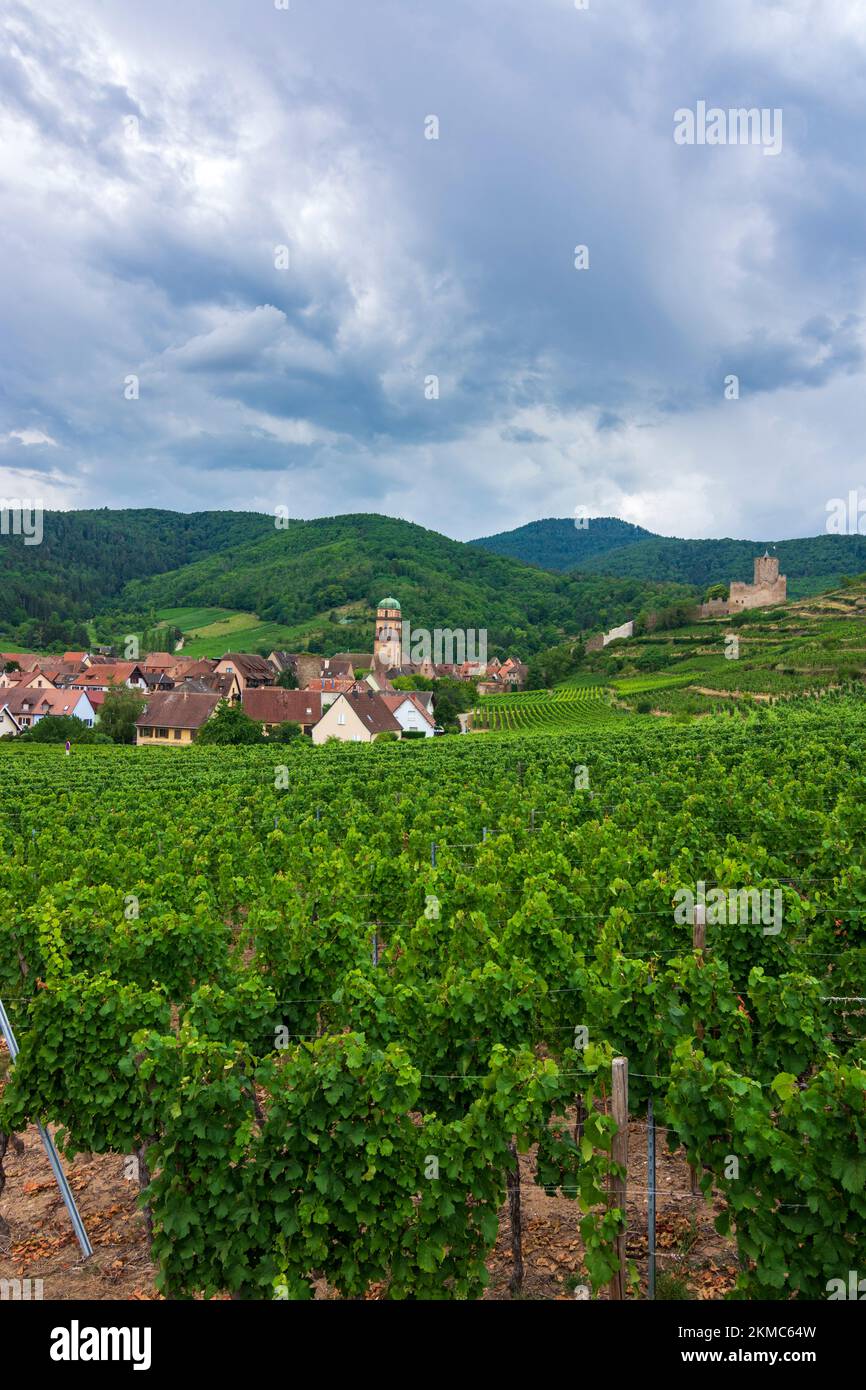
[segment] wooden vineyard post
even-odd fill
[[[512,1253],[512,1272],[508,1287],[512,1295],[519,1294],[522,1289],[524,1277],[524,1269],[522,1249],[522,1218],[520,1185],[521,1179],[518,1150],[515,1142],[511,1140],[509,1147],[513,1162],[507,1173],[507,1184]]]
[[[656,1133],[654,1111],[654,1096],[650,1093],[647,1104],[647,1176],[648,1198],[647,1233],[648,1251],[648,1299],[655,1299],[656,1270]]]
[[[617,1131],[613,1138],[611,1154],[613,1161],[626,1170],[628,1159],[628,1060],[620,1057],[612,1060],[612,1114],[617,1126]],[[609,1296],[611,1300],[623,1301],[625,1297],[626,1277],[626,1234],[624,1229],[617,1237],[615,1245],[618,1268],[609,1284]],[[611,1179],[610,1206],[618,1208],[626,1215],[626,1177],[615,1176]]]
[[[706,909],[704,904],[697,904],[694,909],[693,924],[693,948],[697,955],[699,964],[703,964],[706,941],[706,921],[705,917]],[[699,1193],[699,1186],[697,1169],[689,1163],[691,1194],[696,1197]],[[696,1037],[700,1042],[704,1037],[704,1027],[702,1022],[698,1021],[696,1025]]]

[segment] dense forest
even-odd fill
[[[582,572],[687,584],[702,589],[716,583],[752,579],[754,557],[768,549],[779,557],[781,571],[791,580],[818,579],[831,588],[843,574],[858,574],[866,568],[866,536],[827,534],[777,542],[724,539],[695,540],[658,536],[613,518],[591,518],[585,528],[576,527],[573,519],[548,519],[474,542],[498,554],[514,556],[544,569],[563,571],[580,568]]]
[[[144,611],[179,605],[211,605],[257,613],[263,621],[295,624],[327,611],[360,609],[366,620],[384,593],[396,592],[415,628],[486,628],[491,648],[514,648],[522,654],[537,651],[570,635],[623,620],[636,610],[680,597],[682,589],[627,579],[545,572],[451,539],[411,523],[369,513],[292,523],[286,529],[167,574],[127,584],[122,597],[127,609]]]
[[[273,529],[273,519],[254,513],[207,512],[186,514],[150,509],[45,512],[42,543],[26,546],[20,536],[0,534],[0,635],[24,647],[81,646],[88,641],[83,623],[119,594],[127,580],[172,569]]]
[[[602,555],[609,551],[627,547],[639,541],[653,538],[655,534],[641,527],[610,517],[586,519],[586,524],[577,524],[574,518],[553,518],[532,522],[510,531],[475,540],[471,544],[548,570],[568,571],[584,567],[590,557]]]

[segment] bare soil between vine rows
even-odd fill
[[[156,1271],[149,1258],[142,1215],[136,1206],[137,1184],[124,1176],[124,1158],[114,1155],[82,1155],[64,1163],[95,1253],[90,1260],[83,1260],[35,1126],[21,1136],[25,1148],[20,1154],[10,1145],[5,1159],[6,1185],[0,1209],[9,1231],[0,1230],[0,1279],[42,1279],[44,1300],[146,1300],[160,1298],[153,1285]],[[670,1275],[685,1281],[688,1298],[719,1299],[733,1284],[737,1271],[735,1245],[717,1234],[712,1223],[723,1205],[717,1199],[710,1208],[701,1197],[690,1196],[689,1170],[682,1154],[668,1154],[660,1129],[657,1150],[657,1266],[661,1294]],[[534,1300],[574,1300],[577,1286],[588,1282],[582,1264],[581,1215],[576,1203],[563,1196],[548,1197],[532,1180],[533,1156],[521,1157],[523,1230],[524,1282],[519,1298]],[[641,1283],[628,1297],[645,1297],[647,1276],[646,1129],[635,1122],[629,1126],[629,1154],[627,1255],[635,1266]],[[498,1241],[488,1262],[490,1282],[484,1298],[508,1301],[512,1264],[507,1205],[502,1208]],[[336,1296],[322,1283],[316,1297],[327,1298]],[[369,1298],[381,1297],[381,1291],[372,1289]]]

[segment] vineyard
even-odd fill
[[[606,691],[600,684],[579,686],[565,685],[552,691],[545,690],[522,693],[482,697],[472,716],[472,728],[476,731],[514,732],[519,734],[536,733],[558,733],[595,727],[612,721],[616,716],[606,700]]]
[[[627,1058],[629,1113],[642,1121],[650,1099],[670,1145],[683,1147],[700,1192],[723,1203],[717,1227],[736,1241],[741,1298],[827,1298],[828,1283],[864,1266],[866,1233],[866,702],[854,696],[686,725],[616,716],[598,688],[501,700],[526,722],[493,723],[488,737],[280,750],[189,750],[4,748],[0,757],[0,992],[22,1048],[1,1094],[0,1127],[8,1135],[44,1118],[67,1152],[129,1154],[137,1164],[160,1290],[168,1297],[312,1298],[317,1279],[343,1297],[467,1299],[481,1296],[505,1198],[519,1208],[519,1155],[533,1152],[536,1183],[573,1203],[585,1278],[595,1296],[615,1277],[625,1213],[612,1197],[622,1176],[609,1104],[613,1058]],[[757,888],[776,904],[771,921],[706,917],[705,940],[676,904],[699,884],[731,895]]]

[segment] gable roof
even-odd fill
[[[352,665],[353,669],[357,669],[370,670],[373,666],[374,658],[372,653],[346,652],[338,652],[331,660],[346,660]]]
[[[128,662],[119,663],[107,663],[88,670],[74,677],[74,685],[85,688],[91,685],[99,687],[114,684],[124,684],[135,674],[141,675],[139,663]]]
[[[45,659],[34,654],[8,652],[6,653],[0,653],[0,664],[5,665],[12,662],[16,663],[22,671],[33,670],[31,669]]]
[[[350,693],[341,695],[332,708],[336,707],[341,700],[345,700],[363,724],[371,733],[392,732],[401,733],[402,729],[394,715],[385,703],[383,697],[370,691],[366,694]]]
[[[268,660],[256,654],[230,652],[225,654],[220,663],[228,662],[245,678],[274,680],[275,671]]]
[[[198,729],[206,722],[221,701],[222,695],[180,690],[154,693],[148,700],[142,712],[136,721],[136,727],[157,727]]]
[[[3,701],[15,716],[27,713],[43,715],[72,715],[80,701],[86,697],[86,692],[73,690],[41,689],[32,688],[23,690],[19,687],[10,690],[10,698]]]
[[[320,693],[309,690],[290,690],[277,687],[247,689],[243,694],[241,703],[245,713],[252,719],[268,724],[277,724],[288,721],[303,724],[317,723],[321,717],[322,710]]]
[[[408,700],[422,715],[430,725],[434,727],[434,721],[427,707],[416,698],[416,692],[404,691],[393,693],[383,693],[380,697],[392,713],[396,715],[397,709]]]
[[[167,670],[175,664],[176,657],[167,652],[152,652],[146,654],[139,664],[143,669],[147,668],[152,669]]]

